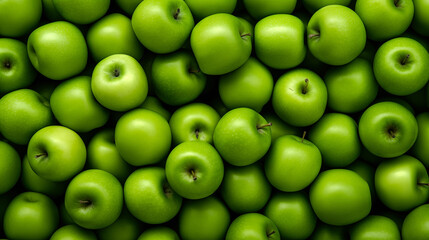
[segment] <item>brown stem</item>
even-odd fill
[[[389,129],[388,132],[391,137],[394,138],[396,137],[396,133],[393,129]]]
[[[194,181],[198,180],[197,179],[197,177],[195,172],[192,168],[190,171]]]
[[[270,121],[269,123],[261,125],[259,125],[258,124],[257,129],[261,129],[267,127],[272,126],[272,124]]]
[[[276,233],[274,230],[266,235],[268,236],[266,237],[269,237]]]
[[[301,143],[303,143],[306,135],[306,131],[304,131],[301,139]]]
[[[196,129],[195,132],[196,135],[196,139],[199,139],[199,129]]]
[[[405,58],[403,60],[402,58],[401,65],[405,65],[407,62],[410,56],[410,54],[407,54]]]

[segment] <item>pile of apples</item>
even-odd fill
[[[0,0],[0,238],[21,240],[30,239],[190,240],[371,239],[429,239],[429,101],[428,96],[429,64],[429,0],[43,0]]]

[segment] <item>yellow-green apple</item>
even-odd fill
[[[87,229],[85,229],[76,225],[65,225],[55,231],[50,238],[50,240],[60,240],[71,239],[90,240],[97,240],[96,234],[92,231]]]
[[[32,31],[38,25],[42,15],[42,0],[23,0],[15,1],[11,0],[7,0],[0,2],[0,22],[3,24],[0,24],[0,36],[13,37],[20,37],[25,35]]]
[[[228,229],[225,240],[248,240],[252,239],[271,240],[280,240],[280,235],[279,231],[277,227],[273,221],[267,217],[259,213],[247,213],[237,217],[231,224]]]
[[[65,0],[52,0],[54,7],[59,14],[65,19],[70,22],[77,24],[89,24],[97,20],[106,14],[109,8],[110,4],[110,0],[75,0],[71,1]]]
[[[121,9],[131,17],[134,11],[137,7],[143,0],[115,0],[116,3],[120,9]]]
[[[140,106],[140,108],[147,109],[155,112],[159,114],[164,117],[167,121],[169,121],[171,117],[171,113],[170,112],[162,103],[157,97],[151,96],[147,96],[145,100]]]

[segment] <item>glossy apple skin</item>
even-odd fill
[[[142,223],[130,214],[126,207],[124,206],[121,214],[117,220],[113,223],[107,227],[99,230],[97,230],[97,235],[98,239],[103,240],[114,240],[118,239],[125,240],[136,240],[141,233]]]
[[[191,11],[184,1],[180,0],[145,0],[140,3],[135,10],[132,16],[132,27],[138,39],[146,48],[155,53],[161,54],[170,53],[175,51],[182,47],[182,46],[188,38],[194,26],[194,20]]]
[[[293,12],[298,1],[294,0],[283,1],[281,0],[267,0],[262,2],[257,0],[243,0],[243,4],[248,13],[254,18],[257,19],[261,19],[270,15],[279,14],[289,14]]]
[[[360,118],[358,127],[360,140],[367,150],[378,157],[388,158],[397,157],[408,151],[413,145],[416,140],[418,132],[418,127],[416,119],[408,109],[397,103],[391,102],[381,102],[373,105],[366,109]]]
[[[63,21],[59,21],[55,22],[52,22],[37,28],[30,35],[27,42],[27,51],[31,62],[35,69],[47,78],[55,80],[63,80],[78,74],[83,71],[87,63],[88,54],[86,42],[84,37],[79,29],[71,23]]]
[[[91,90],[91,78],[88,76],[78,76],[63,82],[55,88],[50,98],[50,105],[53,113],[57,121],[62,125],[78,132],[88,132],[94,129],[104,126],[107,122],[109,118],[109,111],[102,106],[94,97]]]
[[[423,204],[409,212],[405,218],[403,222],[402,229],[402,236],[404,240],[423,239],[427,237],[429,233],[429,229],[427,226],[429,222],[429,204]]]
[[[295,16],[287,14],[276,14],[264,18],[257,22],[255,26],[255,35],[254,39],[255,43],[255,51],[258,58],[265,64],[272,68],[279,69],[289,69],[298,66],[305,58],[307,49],[304,43],[305,35],[305,27],[302,21]]]
[[[252,109],[246,108],[236,108],[226,113],[219,121],[215,129],[213,137],[214,145],[224,160],[230,164],[237,166],[244,166],[252,164],[262,158],[268,150],[271,144],[271,135],[270,126],[267,125],[268,123],[262,116]]]
[[[131,56],[137,60],[141,59],[143,55],[143,47],[137,38],[132,28],[131,20],[127,17],[119,13],[114,13],[107,15],[92,25],[88,31],[86,38],[89,50],[93,59],[97,62],[113,54],[126,54]]]
[[[72,2],[65,0],[52,0],[53,4],[55,8],[62,17],[68,21],[77,24],[88,24],[93,22],[104,16],[109,8],[110,4],[110,0],[76,0]]]
[[[0,115],[0,133],[7,139],[16,144],[24,145],[28,143],[33,134],[42,128],[54,123],[54,117],[50,108],[49,101],[33,90],[29,89],[19,89],[4,95],[0,100],[0,112],[5,113]]]
[[[148,93],[148,84],[145,72],[139,62],[131,56],[124,54],[115,54],[107,57],[97,63],[92,74],[91,83],[91,89],[94,96],[100,104],[109,109],[115,111],[127,111],[136,107],[143,103]]]
[[[389,218],[384,216],[374,215],[370,215],[361,221],[355,224],[351,227],[350,234],[351,240],[366,239],[384,239],[401,240],[401,235],[399,229],[395,222]]]
[[[366,181],[353,171],[345,169],[331,169],[323,172],[319,175],[311,186],[309,194],[312,207],[316,215],[321,221],[331,225],[342,226],[354,223],[362,219],[368,215],[371,209],[371,196],[369,187]]]
[[[203,141],[188,141],[180,144],[171,151],[167,159],[165,166],[166,177],[170,185],[174,191],[183,197],[189,199],[201,199],[209,196],[215,192],[219,187],[222,181],[224,173],[224,167],[222,159],[214,147],[208,143]]]
[[[141,166],[158,163],[168,155],[172,140],[170,127],[167,121],[160,115],[152,111],[144,109],[135,109],[123,115],[118,121],[115,130],[115,143],[119,153],[126,162],[134,166]],[[147,149],[151,149],[151,151],[147,151]]]
[[[274,83],[272,75],[267,67],[257,60],[256,58],[250,57],[242,66],[232,72],[221,76],[219,82],[218,86],[220,98],[227,108],[232,109],[242,107],[250,108],[260,113],[264,105],[268,103],[271,97]]]
[[[322,8],[328,5],[339,5],[348,6],[351,4],[352,0],[302,0],[302,4],[305,8],[305,9],[311,13],[313,13]]]
[[[230,215],[226,206],[221,201],[214,197],[209,197],[198,200],[189,200],[184,202],[179,217],[179,230],[181,238],[188,240],[195,240],[206,239],[219,240],[224,239],[227,230],[230,222]]]
[[[321,78],[315,73],[310,70],[304,69],[294,69],[280,76],[280,77],[275,84],[272,97],[272,104],[275,112],[282,120],[291,125],[301,127],[313,124],[322,117],[326,107],[328,98],[325,84]],[[308,82],[306,84],[306,78]]]
[[[5,234],[8,239],[48,239],[55,230],[56,230],[59,223],[59,217],[58,210],[54,202],[48,197],[40,193],[30,192],[24,192],[15,197],[10,203],[4,215],[4,230]]]
[[[279,137],[272,145],[265,159],[265,174],[272,186],[282,191],[291,192],[299,191],[310,185],[318,175],[322,165],[322,155],[317,146],[308,140],[292,135],[284,135],[286,136]]]
[[[295,192],[293,193],[276,193],[269,201],[265,209],[265,215],[273,221],[279,229],[281,237],[284,239],[308,239],[316,227],[317,218],[311,207],[308,197],[304,192]]]
[[[97,169],[90,169],[82,172],[72,179],[67,188],[65,195],[65,207],[68,213],[75,223],[82,227],[89,229],[100,229],[108,226],[115,222],[121,214],[123,203],[123,190],[120,182],[111,174],[105,171]],[[89,201],[89,203],[84,203],[81,201]]]
[[[130,175],[124,185],[124,195],[127,208],[133,216],[143,222],[151,224],[160,224],[168,221],[178,214],[182,204],[182,197],[172,190],[166,179],[164,169],[157,167],[145,167],[137,170]]]
[[[190,39],[190,44],[201,71],[206,74],[213,75],[221,75],[233,71],[245,63],[250,56],[252,49],[252,29],[248,28],[245,20],[236,17],[230,14],[223,13],[219,13],[207,17],[202,20],[193,28]]]
[[[65,181],[71,178],[82,170],[86,161],[86,147],[80,136],[72,130],[62,126],[48,126],[37,131],[30,140],[27,151],[28,160],[33,171],[38,175],[47,180],[58,182]]]
[[[13,188],[20,178],[21,172],[21,164],[20,157],[17,151],[9,144],[3,141],[0,141],[0,154],[1,158],[0,165],[0,182],[2,183],[0,186],[0,194],[4,194]]]
[[[427,146],[427,144],[429,140],[429,114],[428,112],[424,112],[417,115],[416,118],[418,125],[418,133],[416,141],[413,146],[411,150],[412,155],[418,159],[428,168],[429,166],[429,149]]]
[[[248,213],[241,215],[234,220],[229,227],[227,233],[225,240],[258,240],[263,239],[276,240],[280,240],[280,235],[279,231],[277,227],[273,221],[267,217],[259,213]]]
[[[220,118],[219,114],[210,106],[206,104],[202,103],[191,103],[180,108],[175,111],[171,117],[169,124],[171,128],[173,143],[176,145],[186,141],[203,141],[212,144],[213,142],[213,133],[216,126]]]
[[[368,107],[372,101],[374,101],[377,95],[379,87],[375,78],[372,67],[371,62],[360,57],[345,65],[333,68],[328,70],[324,78],[328,93],[328,107],[333,110],[344,113],[353,113],[361,111]]]
[[[383,161],[377,168],[375,174],[375,187],[378,197],[384,205],[395,211],[407,211],[424,203],[429,199],[429,190],[427,186],[419,184],[422,183],[429,183],[429,178],[425,167],[419,160],[407,155],[399,156],[401,157]]]
[[[343,65],[348,63],[355,59],[362,51],[364,49],[366,41],[366,36],[365,27],[358,15],[352,9],[339,5],[329,5],[318,10],[311,18],[307,26],[308,44],[309,49],[314,56],[319,60],[330,65]]]
[[[413,1],[414,7],[414,16],[412,24],[413,29],[421,35],[425,36],[429,36],[429,19],[427,14],[427,10],[429,6],[429,1],[425,0],[415,0]]]
[[[373,67],[375,76],[377,81],[382,88],[388,92],[395,95],[402,96],[408,95],[416,92],[425,86],[429,79],[429,74],[426,68],[429,63],[429,54],[421,44],[415,40],[403,37],[395,38],[383,43],[378,49],[375,55]]]
[[[195,18],[200,20],[208,16],[218,13],[227,13],[232,14],[235,9],[237,4],[237,0],[202,0],[204,1],[198,0],[185,0],[186,3],[190,9],[192,13],[192,14]]]
[[[163,226],[159,226],[157,227],[152,227],[146,230],[139,236],[137,240],[180,240],[180,239],[176,232],[172,229],[168,227]]]
[[[158,98],[165,103],[171,105],[176,106],[188,103],[197,98],[203,91],[206,85],[206,76],[200,71],[197,63],[191,52],[185,51],[179,51],[166,55],[157,55],[153,61],[151,74],[152,78],[152,85]]]
[[[4,23],[0,25],[0,35],[8,37],[20,37],[25,35],[32,31],[38,25],[42,15],[42,0],[23,0],[17,1],[7,0],[0,3],[0,22]]]
[[[97,240],[96,234],[90,230],[82,228],[76,225],[66,225],[62,227],[57,229],[53,234],[50,239],[51,240],[59,240],[70,239],[91,240]]]
[[[311,128],[308,134],[308,139],[316,145],[321,152],[324,166],[332,168],[339,168],[344,167],[352,163],[360,156],[361,150],[361,144],[359,138],[357,124],[351,116],[339,113],[327,113]]]
[[[27,87],[33,83],[36,77],[36,73],[28,57],[27,52],[26,45],[22,42],[18,40],[10,38],[0,38],[0,95],[19,89]]]
[[[375,41],[383,41],[398,36],[407,30],[413,20],[414,8],[413,0],[406,0],[400,1],[396,4],[388,0],[356,0],[355,11],[363,21],[367,32],[368,38]]]
[[[265,206],[271,195],[272,187],[265,176],[261,165],[257,163],[242,167],[226,166],[223,180],[220,191],[222,197],[229,209],[237,213],[241,213],[256,212],[260,210]]]

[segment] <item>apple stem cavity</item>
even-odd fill
[[[120,70],[116,68],[115,69],[113,73],[114,77],[119,77],[120,73]]]
[[[36,154],[35,157],[36,160],[43,159],[49,155],[46,153],[39,153],[41,154]]]
[[[309,34],[308,37],[309,39],[316,38],[320,37],[320,33],[312,33],[314,34]]]
[[[388,131],[389,136],[392,138],[396,138],[396,130],[393,128],[389,128]]]
[[[11,64],[9,60],[7,60],[4,62],[4,66],[6,69],[10,69],[11,68]]]
[[[269,237],[276,233],[274,230],[272,231],[266,235],[268,236],[266,237]]]
[[[197,179],[196,173],[195,173],[194,169],[191,169],[190,172],[192,176],[194,181],[198,180]]]
[[[270,121],[269,123],[261,125],[258,125],[257,128],[258,130],[263,128],[272,126],[272,124]]]
[[[399,4],[400,0],[394,0],[394,5],[397,7],[399,7]]]
[[[245,33],[241,35],[242,38],[247,36],[251,36],[251,33]]]
[[[175,20],[178,20],[180,12],[180,8],[177,8],[173,16]]]
[[[199,139],[199,129],[196,129],[195,131],[196,139]]]
[[[302,90],[302,94],[306,94],[308,91],[309,79],[305,79],[305,81],[304,86]]]
[[[173,193],[173,192],[169,185],[168,184],[164,184],[163,187],[164,194],[168,197],[171,197]]]
[[[92,202],[89,200],[79,200],[79,203],[82,207],[86,208],[92,206]]]
[[[419,181],[418,185],[423,186],[429,186],[429,183],[420,183]]]
[[[301,143],[303,143],[306,135],[306,131],[304,131],[301,139]]]
[[[405,65],[408,61],[410,56],[410,54],[408,54],[402,59],[401,64],[401,65]]]

